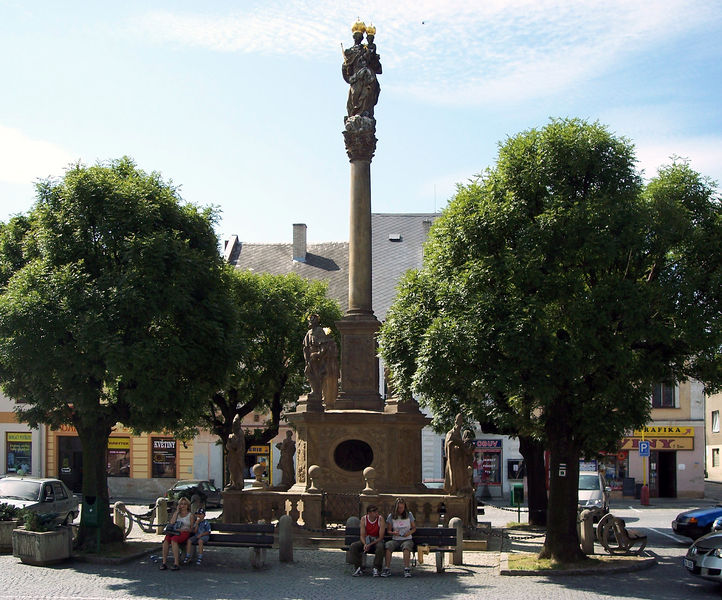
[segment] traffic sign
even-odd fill
[[[640,457],[650,457],[650,442],[648,441],[640,441],[639,444],[639,453]]]

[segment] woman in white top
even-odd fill
[[[178,501],[178,505],[169,522],[171,524],[179,524],[179,534],[173,535],[169,534],[165,536],[162,547],[162,563],[159,569],[164,570],[168,568],[166,564],[169,548],[172,547],[174,562],[170,570],[179,570],[179,545],[186,542],[191,532],[195,519],[194,515],[190,512],[190,501],[186,498],[182,498]]]
[[[407,508],[406,501],[402,498],[397,498],[395,502],[393,512],[387,517],[387,530],[392,536],[392,540],[386,543],[386,567],[381,576],[389,576],[392,552],[399,549],[403,550],[404,570],[404,577],[411,577],[410,564],[411,553],[413,549],[413,543],[412,536],[416,529],[415,520],[413,515]]]

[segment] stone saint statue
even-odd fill
[[[230,476],[230,480],[225,489],[243,490],[244,484],[245,456],[245,438],[242,429],[240,416],[236,415],[233,420],[232,427],[232,432],[228,439],[226,446],[227,454],[227,462]]]
[[[296,483],[294,461],[294,455],[296,451],[296,444],[292,437],[292,431],[286,431],[286,439],[276,445],[280,452],[279,462],[277,466],[282,472],[282,478],[281,487],[287,489]]]
[[[456,416],[454,427],[447,434],[445,440],[445,446],[446,462],[444,482],[444,490],[450,494],[466,493],[471,491],[471,480],[469,476],[469,468],[471,463],[469,450],[471,446],[468,440],[465,440],[462,436],[463,417],[461,413]]]
[[[378,101],[380,89],[377,77],[382,71],[379,55],[376,53],[375,36],[375,26],[366,27],[362,21],[357,21],[352,28],[354,43],[352,47],[344,50],[344,62],[342,66],[342,74],[344,79],[350,86],[347,104],[347,117],[357,116],[374,117],[374,108]],[[367,36],[368,45],[361,44],[365,32]]]
[[[311,388],[311,396],[321,397],[329,408],[333,405],[336,399],[338,388],[338,355],[337,346],[333,338],[330,334],[330,329],[325,329],[320,326],[320,317],[316,314],[311,314],[308,319],[309,329],[304,338],[303,349],[306,365],[304,371]]]

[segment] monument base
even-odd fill
[[[379,493],[417,493],[425,489],[421,482],[422,471],[421,456],[421,430],[431,421],[421,413],[415,403],[390,404],[385,412],[358,410],[333,410],[322,412],[298,412],[287,414],[286,419],[296,428],[297,436],[296,484],[292,490],[307,489],[309,485],[307,471],[313,465],[320,466],[320,473],[313,483],[322,490],[330,492],[361,492],[366,486],[363,473],[365,468],[371,466],[376,472],[374,487]]]

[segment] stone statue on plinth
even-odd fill
[[[460,494],[471,492],[472,487],[469,475],[469,468],[471,464],[470,453],[473,449],[469,439],[465,439],[462,435],[463,416],[460,412],[456,417],[454,427],[446,434],[445,445],[446,463],[444,481],[444,491],[450,494]]]
[[[377,77],[382,71],[380,60],[374,41],[376,29],[371,24],[368,28],[359,20],[353,25],[352,30],[354,45],[344,51],[344,62],[342,66],[342,74],[344,79],[350,86],[347,104],[347,119],[354,116],[360,116],[374,118],[374,108],[378,101],[380,89]],[[362,44],[364,33],[367,37],[367,45]]]
[[[230,479],[225,489],[230,490],[242,490],[244,486],[245,454],[245,439],[241,424],[241,417],[237,414],[233,420],[231,433],[226,444],[227,457]]]
[[[281,487],[287,489],[296,483],[294,460],[294,455],[296,451],[296,444],[292,437],[292,431],[286,431],[286,439],[276,445],[280,452],[279,462],[276,467],[282,471],[282,476]]]
[[[338,378],[339,374],[338,359],[338,350],[334,339],[330,334],[330,329],[324,329],[320,324],[320,318],[318,314],[313,314],[308,317],[309,329],[303,341],[303,351],[306,364],[304,371],[312,390],[308,397],[318,400],[322,399],[326,404],[327,408],[332,408],[338,393]]]

